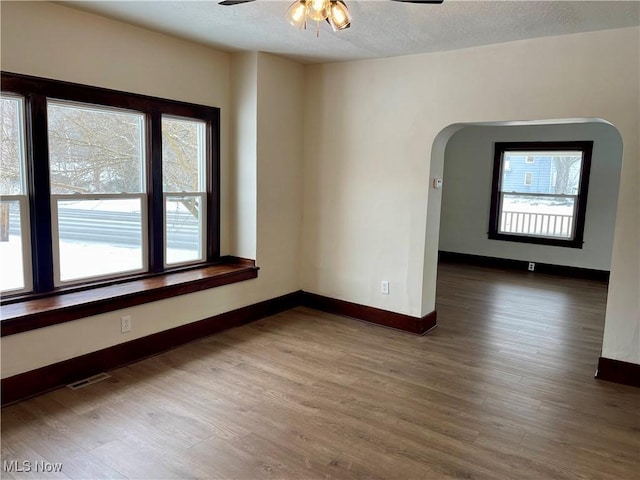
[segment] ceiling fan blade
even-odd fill
[[[390,0],[392,1],[405,3],[426,4],[439,4],[443,3],[444,0]]]
[[[227,6],[231,6],[240,4],[247,3],[255,1],[256,0],[225,0],[220,2],[219,1],[219,5]]]

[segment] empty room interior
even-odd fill
[[[409,478],[414,479],[639,479],[640,468],[640,1],[405,1],[401,0],[193,1],[1,1],[0,306],[2,478],[121,479]]]

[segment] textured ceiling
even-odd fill
[[[640,1],[541,1],[523,0],[501,1],[469,1],[447,0],[441,5],[419,5],[381,0],[345,1],[352,15],[351,29],[334,33],[326,23],[320,24],[319,37],[313,24],[305,31],[296,30],[283,18],[290,1],[264,0],[233,6],[219,6],[216,1],[108,1],[58,2],[67,6],[103,15],[229,51],[245,50],[271,52],[305,63],[329,62],[394,56],[447,50],[531,38],[640,25]]]

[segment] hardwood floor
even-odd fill
[[[538,479],[636,479],[640,477],[640,389],[593,379],[602,339],[606,286],[597,282],[467,266],[442,264],[439,273],[437,302],[439,328],[423,337],[301,308],[215,335],[111,373],[111,378],[79,390],[63,389],[2,409],[2,461],[6,470],[10,461],[24,462],[62,462],[61,472],[3,472],[2,478],[222,478],[245,479],[285,478]]]

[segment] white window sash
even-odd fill
[[[17,201],[19,206],[21,234],[22,260],[24,287],[20,289],[5,290],[1,294],[16,294],[30,292],[33,288],[32,264],[30,219],[29,205],[27,195],[1,195],[0,198],[3,202]]]
[[[51,194],[52,239],[54,282],[55,287],[85,283],[98,280],[113,279],[138,273],[144,273],[148,271],[148,208],[145,193],[130,194]],[[139,199],[141,207],[142,260],[142,268],[138,269],[134,269],[101,275],[98,275],[65,281],[61,280],[59,225],[58,222],[58,202],[62,200],[76,200],[80,201],[97,200],[106,200],[114,200]]]
[[[207,219],[207,194],[204,192],[181,192],[177,193],[163,193],[163,216],[164,254],[164,267],[167,268],[197,264],[206,261],[206,255]],[[180,198],[182,197],[198,197],[201,210],[198,224],[199,244],[199,257],[193,260],[182,262],[167,263],[167,251],[168,247],[167,238],[167,198]]]

